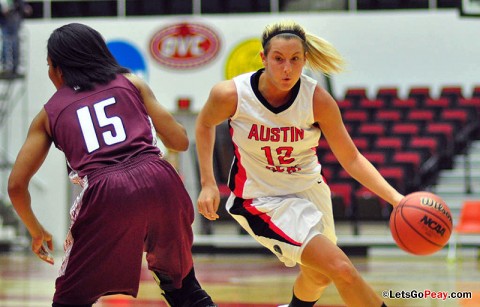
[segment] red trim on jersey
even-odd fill
[[[295,240],[291,238],[280,229],[271,221],[271,217],[265,213],[258,210],[257,209],[256,207],[252,205],[253,200],[251,199],[245,199],[243,203],[243,207],[250,213],[255,216],[257,216],[263,220],[264,222],[268,224],[270,229],[288,242],[292,244],[297,246],[301,246],[301,243],[296,241]]]
[[[241,156],[237,145],[233,140],[233,134],[234,132],[230,125],[230,133],[232,138],[232,142],[234,146],[234,148],[236,159],[237,172],[234,177],[235,184],[235,188],[233,192],[236,195],[242,197],[245,184],[247,176],[246,171],[242,164],[241,160]]]

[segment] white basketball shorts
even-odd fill
[[[292,267],[301,262],[301,255],[304,248],[309,241],[318,234],[322,234],[336,244],[337,240],[334,225],[330,190],[327,184],[323,181],[315,184],[307,190],[293,194],[270,197],[263,197],[252,199],[243,199],[231,194],[226,204],[227,210],[244,229],[256,240],[275,254],[287,267]]]

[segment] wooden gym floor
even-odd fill
[[[459,292],[471,293],[472,299],[436,299],[430,298],[418,299],[386,299],[387,306],[480,306],[480,261],[476,260],[479,253],[475,250],[460,251],[462,258],[454,262],[448,262],[442,251],[438,255],[421,257],[411,256],[397,250],[383,252],[371,252],[368,257],[350,257],[363,276],[381,296],[385,290],[402,295],[431,292]],[[197,276],[205,289],[212,295],[219,307],[243,307],[247,306],[270,307],[288,303],[290,299],[292,285],[298,268],[286,268],[272,255],[231,255],[219,254],[213,255],[195,254]],[[56,264],[51,266],[24,252],[0,254],[0,307],[11,307],[50,306],[54,288],[54,283],[61,260],[61,255],[55,256]],[[102,298],[95,306],[103,307],[152,306],[166,306],[158,289],[149,272],[145,267],[143,271],[138,299],[119,295]],[[317,304],[324,307],[344,306],[335,288],[330,285]]]

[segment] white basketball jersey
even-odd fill
[[[230,120],[230,129],[235,152],[235,156],[230,172],[229,187],[237,197],[248,199],[269,196],[276,196],[294,193],[305,190],[322,178],[320,172],[321,168],[316,153],[316,149],[321,133],[319,128],[314,124],[313,107],[313,95],[317,81],[303,74],[292,90],[292,98],[288,103],[278,108],[271,107],[258,90],[258,80],[261,72],[244,74],[234,78],[238,96],[237,110]]]

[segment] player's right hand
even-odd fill
[[[203,215],[206,218],[210,220],[215,220],[219,218],[217,212],[220,200],[220,194],[217,185],[213,185],[211,186],[207,186],[203,187],[199,195],[197,202],[197,206],[199,213]]]

